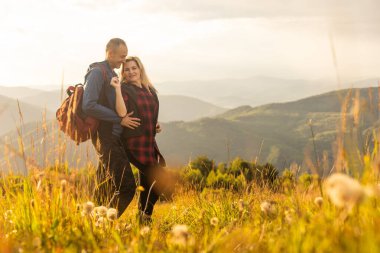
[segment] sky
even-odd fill
[[[141,58],[153,83],[170,81],[211,80],[229,78],[243,79],[255,76],[266,76],[290,79],[339,79],[348,81],[379,77],[380,55],[380,16],[377,12],[380,8],[380,0],[265,0],[153,0],[32,0],[0,0],[0,86],[25,86],[60,85],[63,79],[64,84],[83,82],[83,77],[88,65],[93,62],[104,60],[106,43],[113,37],[119,37],[125,40],[129,49],[129,55],[136,55]]]

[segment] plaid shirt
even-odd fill
[[[136,93],[137,95],[136,100],[138,111],[142,123],[142,127],[143,135],[135,137],[128,138],[126,144],[127,152],[131,155],[140,163],[144,165],[156,165],[158,162],[158,157],[159,153],[154,134],[156,126],[154,124],[154,120],[158,113],[158,105],[155,100],[152,94],[151,94],[144,88],[135,87]],[[124,91],[123,98],[126,104],[128,100],[128,96]]]

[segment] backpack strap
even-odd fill
[[[99,96],[98,103],[99,103],[104,106],[109,107],[108,105],[109,105],[105,90],[106,90],[105,85],[107,84],[108,78],[107,71],[104,65],[100,63],[94,63],[91,69],[95,67],[99,67],[102,72],[103,76],[103,83]]]

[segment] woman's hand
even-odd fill
[[[120,82],[118,77],[113,77],[110,82],[110,85],[114,87],[115,88],[120,88],[121,86]]]
[[[130,117],[133,113],[133,111],[131,112],[126,114],[125,118],[124,116],[120,124],[125,127],[127,127],[131,129],[134,129],[140,126],[140,121],[142,121],[138,118]]]
[[[156,125],[156,133],[160,133],[162,130],[161,126],[158,122]]]

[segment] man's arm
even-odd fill
[[[82,109],[84,113],[97,119],[114,123],[120,123],[121,121],[120,117],[116,113],[116,112],[98,103],[99,98],[101,94],[103,83],[104,85],[104,79],[102,71],[98,68],[94,68],[88,74],[86,78],[85,84],[85,88],[83,96]]]

